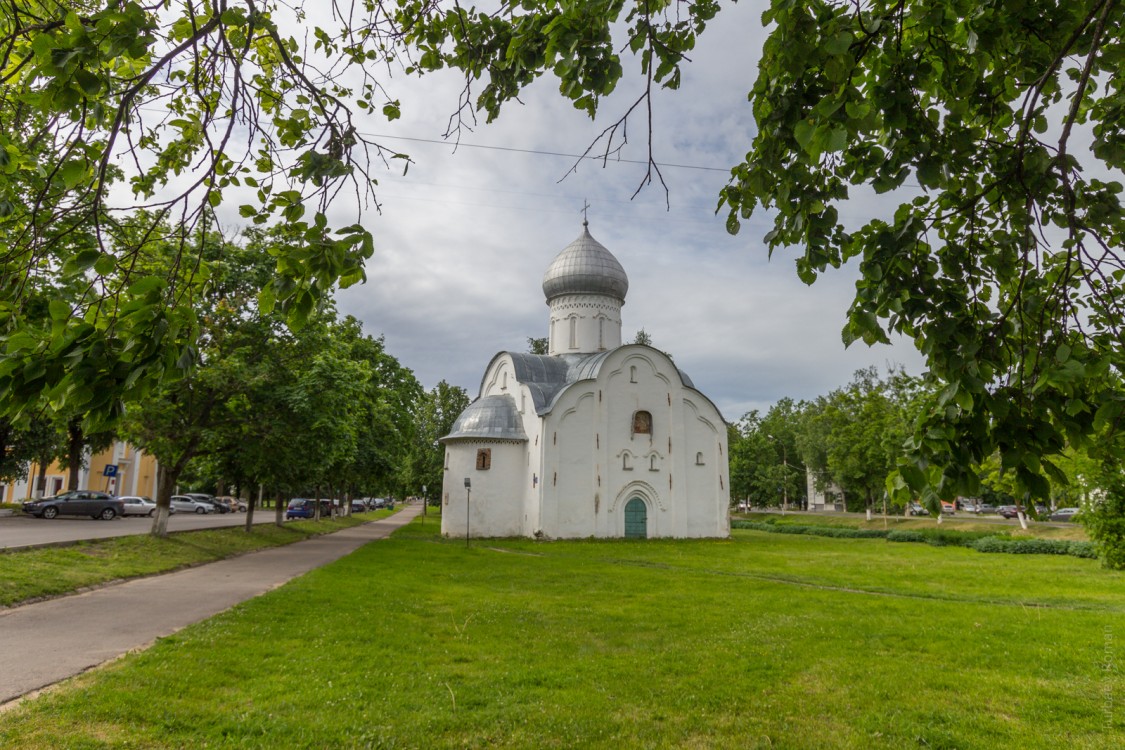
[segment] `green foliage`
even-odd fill
[[[1120,247],[1125,231],[1120,182],[1104,179],[1125,164],[1120,76],[1122,7],[1114,3],[1003,2],[988,5],[940,0],[858,3],[825,0],[791,3],[778,1],[762,17],[772,26],[751,96],[759,129],[752,149],[721,196],[732,232],[758,208],[769,209],[775,219],[768,246],[803,248],[797,271],[806,281],[855,257],[862,273],[844,332],[845,341],[885,342],[893,332],[911,338],[926,357],[931,392],[891,487],[903,500],[930,490],[945,498],[978,494],[977,467],[996,451],[1022,494],[1046,499],[1063,475],[1056,462],[1068,445],[1083,449],[1096,440],[1100,451],[1118,461],[1123,453],[1117,428],[1125,398],[1120,376],[1124,363]],[[845,224],[840,207],[866,190],[886,195],[898,208],[856,226]]]
[[[987,536],[973,541],[967,545],[980,552],[990,553],[1067,555],[1089,559],[1098,559],[1097,544],[1087,542],[1046,539],[1008,539],[995,536]]]
[[[749,498],[755,505],[781,507],[787,499],[790,505],[801,506],[806,500],[805,466],[798,451],[798,434],[801,411],[806,405],[796,403],[785,397],[772,406],[764,417],[753,411],[743,416],[739,423],[730,427],[728,433],[732,503]]]
[[[444,448],[438,441],[450,433],[457,418],[469,404],[471,400],[466,391],[458,386],[453,386],[442,380],[431,390],[422,394],[415,404],[413,414],[413,422],[415,426],[414,443],[410,448],[406,475],[403,479],[403,486],[409,494],[422,494],[422,487],[426,488],[425,494],[431,497],[439,497],[442,489]]]
[[[1098,549],[1104,566],[1114,569],[1125,569],[1125,477],[1119,469],[1104,477],[1105,487],[1104,497],[1088,504],[1082,514],[1081,520]]]
[[[865,539],[882,538],[889,542],[912,543],[924,543],[936,547],[964,547],[987,553],[1066,555],[1089,559],[1098,559],[1097,545],[1093,543],[1060,539],[1027,538],[1015,539],[990,531],[967,531],[936,529],[871,529],[826,525],[803,525],[794,523],[764,522],[736,519],[731,521],[731,528],[761,531],[779,534],[798,535],[848,539]]]
[[[880,377],[875,367],[856,372],[851,384],[803,406],[795,440],[798,450],[824,490],[836,488],[843,491],[849,510],[857,511],[873,506],[883,498],[886,479],[903,450],[903,445],[918,414],[917,403],[925,391],[917,379],[907,376],[902,370],[891,370],[886,378]]]

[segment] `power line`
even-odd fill
[[[519,153],[554,156],[583,160],[610,161],[608,162],[647,165],[649,161],[619,158],[604,159],[600,156],[585,155],[509,147],[469,143],[462,141],[453,144],[457,148],[461,147]],[[442,145],[451,145],[449,141],[442,140],[380,134],[362,133],[367,137],[381,139],[402,140],[406,141]],[[730,168],[719,168],[695,165],[654,162],[656,166],[664,168],[675,168],[728,173]]]

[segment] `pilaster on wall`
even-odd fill
[[[553,356],[574,353],[593,353],[618,347],[621,343],[621,301],[605,295],[573,295],[561,295],[550,302],[550,314],[548,354]]]

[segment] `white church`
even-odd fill
[[[548,355],[506,352],[495,355],[485,371],[478,398],[466,408],[445,438],[442,533],[452,537],[615,538],[729,537],[729,478],[726,424],[716,407],[664,353],[646,345],[621,343],[621,312],[630,283],[618,259],[591,236],[584,220],[582,234],[553,259],[541,285],[550,311]]]

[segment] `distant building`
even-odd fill
[[[834,483],[829,482],[824,486],[818,488],[817,476],[812,469],[806,469],[807,490],[808,504],[807,511],[845,511],[844,497],[842,489]]]
[[[123,441],[116,441],[108,448],[95,454],[87,454],[84,468],[79,471],[79,489],[103,491],[119,495],[139,495],[155,498],[158,463],[154,457]],[[39,475],[39,464],[32,462],[27,479],[7,484],[0,482],[0,502],[19,503],[34,497],[50,497],[67,489],[68,473],[57,461],[48,466],[42,487],[36,487]],[[108,466],[115,467],[107,471]]]
[[[541,283],[550,312],[547,355],[501,352],[487,366],[477,399],[461,414],[443,442],[445,449],[442,530],[448,536],[566,538],[601,537],[729,537],[729,479],[726,424],[716,407],[664,353],[647,345],[621,343],[621,314],[629,284],[624,270],[615,257],[591,236],[584,221],[583,233],[554,259]]]

